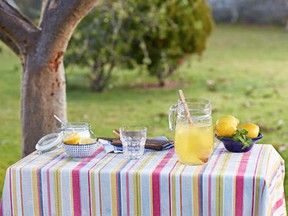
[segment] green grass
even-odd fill
[[[260,142],[273,144],[276,148],[287,143],[288,135],[288,93],[288,60],[288,34],[282,29],[273,27],[227,26],[217,26],[209,42],[208,48],[201,58],[197,57],[186,58],[185,62],[171,80],[190,84],[180,87],[184,90],[186,97],[203,97],[211,99],[213,107],[213,117],[214,121],[223,114],[232,114],[239,118],[241,122],[251,121],[261,126],[264,137]],[[113,77],[113,83],[114,87],[101,94],[90,93],[86,86],[81,87],[81,83],[86,82],[84,77],[80,84],[76,82],[75,75],[68,73],[69,83],[67,92],[68,110],[69,121],[83,121],[90,122],[95,133],[100,136],[112,136],[112,130],[122,125],[135,124],[147,125],[149,131],[147,136],[151,137],[161,135],[173,137],[173,132],[169,131],[167,121],[167,112],[170,105],[176,102],[178,88],[158,89],[125,88],[124,81],[140,83],[154,80],[141,73],[118,70]],[[1,195],[6,168],[20,159],[21,146],[20,113],[20,63],[13,54],[5,50],[0,55],[0,96],[1,100],[0,111],[0,193]],[[286,168],[288,166],[288,149],[280,152],[285,161]],[[288,182],[286,177],[285,182],[286,200],[288,197]]]

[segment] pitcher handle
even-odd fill
[[[169,128],[170,130],[174,130],[176,125],[177,115],[177,109],[178,105],[176,104],[175,104],[171,106],[170,105],[168,118],[169,122]]]

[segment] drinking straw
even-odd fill
[[[61,124],[66,125],[64,121],[60,119],[57,115],[54,114],[54,118],[61,123]]]
[[[117,129],[113,130],[113,133],[118,137],[120,137],[120,133],[119,130],[115,130]]]
[[[183,91],[181,89],[178,91],[180,99],[183,105],[186,116],[190,125],[194,124],[193,123],[191,117],[190,119],[190,114],[189,109],[186,102],[185,103],[185,99]]]

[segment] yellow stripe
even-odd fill
[[[60,174],[61,168],[62,168],[67,164],[71,162],[71,159],[69,158],[65,161],[59,166],[55,169],[54,176],[54,191],[55,207],[55,211],[56,215],[62,216],[62,210],[61,193],[61,180]],[[73,204],[71,207],[73,208]],[[70,190],[71,192],[71,189]]]
[[[23,204],[21,198],[21,197],[18,197],[17,192],[18,192],[17,187],[16,173],[16,169],[13,168],[15,167],[20,168],[20,173],[21,171],[21,169],[28,164],[39,157],[39,155],[36,155],[33,153],[31,154],[17,162],[13,165],[10,168],[11,172],[11,176],[12,188],[11,188],[13,196],[12,198],[13,200],[13,212],[15,216],[18,215],[18,199],[16,198],[19,198],[21,203],[21,206],[23,206]],[[22,209],[22,214],[24,214],[24,209]],[[22,184],[22,182],[21,182],[17,184]]]
[[[12,179],[13,195],[13,203],[14,203],[13,207],[14,215],[18,216],[16,215],[18,215],[17,201],[17,197],[16,190],[17,192],[16,183],[16,171],[14,168],[12,171]],[[24,209],[21,210],[24,211]]]
[[[268,170],[268,166],[266,170],[265,176],[269,176],[269,180],[268,178],[266,183],[267,185],[268,188],[268,186],[271,182],[273,177],[276,177],[272,175],[274,174],[274,172],[278,169],[279,165],[279,163],[274,163],[274,166],[272,167],[273,168]],[[267,213],[270,215],[272,214],[272,204],[273,203],[269,202],[268,211]],[[271,154],[272,152],[272,148],[269,152],[268,160],[267,161],[267,165],[269,160],[270,161]],[[273,200],[275,196],[276,195],[272,194],[271,200]],[[268,175],[268,171],[270,172]]]
[[[90,170],[90,181],[91,199],[91,207],[92,211],[91,214],[94,215],[99,215],[95,213],[97,212],[96,206],[99,207],[100,215],[102,215],[103,214],[102,209],[101,190],[100,192],[99,190],[99,194],[96,194],[96,188],[94,187],[98,187],[99,189],[100,191],[100,182],[101,182],[100,175],[101,170],[107,166],[117,155],[115,154],[107,154],[101,161],[101,163],[99,163],[94,167]],[[99,179],[98,181],[98,185],[94,185],[93,183],[95,182],[95,170],[100,167],[101,166],[102,166],[101,169],[98,170],[97,173]],[[96,195],[98,195],[99,197],[99,206],[98,203],[96,201]]]
[[[72,170],[74,169],[70,170],[69,174],[69,178],[70,182],[69,180],[70,189],[69,189],[71,196],[70,200],[70,204],[72,215],[74,212],[74,199],[72,198],[73,190],[73,185]]]
[[[259,175],[260,177],[262,172],[263,166],[264,157],[262,157],[266,154],[267,148],[265,147],[267,146],[263,147],[263,150],[260,157],[259,162],[259,167],[257,168],[256,179],[254,193],[255,193],[255,197],[254,201],[255,199],[254,207],[255,205],[254,211],[254,215],[259,215],[259,202],[258,202],[261,191],[260,186],[260,181],[261,177],[260,179]]]
[[[134,211],[135,215],[140,215],[141,209],[139,202],[139,199],[141,199],[139,189],[140,186],[139,181],[139,174],[136,170],[136,172],[133,179],[134,183]]]
[[[95,178],[91,171],[90,172],[90,188],[91,198],[90,196],[91,202],[91,211],[92,209],[91,214],[92,216],[96,215],[96,205],[95,207],[96,202],[95,198],[96,194],[95,189],[95,185],[93,183],[95,182]],[[100,166],[99,163],[94,167],[98,167]]]
[[[40,215],[41,213],[40,208],[40,204],[39,193],[40,195],[38,179],[39,178],[38,174],[39,168],[43,166],[43,165],[51,160],[51,158],[53,158],[59,153],[55,153],[48,157],[47,156],[46,160],[43,160],[37,164],[37,167],[34,167],[32,170],[32,192],[34,200],[34,215]]]
[[[269,199],[274,200],[274,203],[270,202],[269,203],[267,214],[268,215],[274,215],[272,214],[273,206],[272,204],[275,204],[275,199],[278,199],[274,197],[277,197],[278,194],[277,193],[278,189],[282,187],[283,183],[282,181],[278,181],[276,185],[275,184],[274,193],[270,196],[273,196]]]
[[[278,162],[275,162],[273,166],[270,170],[266,169],[266,174],[264,175],[268,177],[269,175],[269,179],[267,179],[267,184],[269,185],[275,176],[274,175],[275,173],[278,169],[280,165],[281,164],[277,161]],[[270,161],[271,150],[270,149],[269,156],[269,157],[267,161]],[[267,173],[269,170],[270,172],[269,174]]]
[[[116,188],[117,182],[117,171],[128,161],[125,159],[119,162],[119,163],[114,169],[111,173],[111,183],[112,201],[112,215],[117,215],[118,213],[118,207],[120,210],[121,206],[118,206],[118,201],[117,193],[119,188]],[[120,185],[117,186],[120,187]]]
[[[182,216],[183,212],[182,214],[182,210],[186,211],[185,210],[184,208],[186,207],[182,207],[183,202],[182,199],[182,195],[183,197],[182,192],[182,174],[187,166],[185,165],[180,173],[180,216]]]
[[[40,215],[40,211],[39,202],[40,201],[38,196],[39,192],[38,187],[38,181],[37,174],[38,170],[39,169],[36,168],[32,169],[32,192],[34,200],[34,215]]]
[[[102,159],[101,163],[99,163],[90,170],[90,181],[91,199],[91,207],[92,211],[91,213],[92,215],[96,215],[96,207],[98,204],[96,202],[96,188],[94,187],[98,186],[93,184],[95,181],[95,171],[93,171],[97,169],[101,166],[106,166],[107,164],[110,160],[111,154],[107,154],[106,157]],[[104,159],[106,160],[108,157],[108,162],[104,162]],[[101,201],[101,197],[99,197],[100,203]],[[99,181],[97,182],[100,182],[100,178]]]
[[[222,208],[223,202],[222,204],[223,194],[223,190],[222,185],[223,187],[223,177],[222,172],[223,174],[227,166],[227,164],[230,159],[232,155],[232,153],[227,153],[221,165],[220,164],[221,169],[219,170],[218,175],[216,179],[216,201],[215,199],[216,205],[216,216],[222,216]]]
[[[176,215],[177,214],[176,209],[176,201],[177,203],[176,194],[176,177],[177,175],[175,174],[182,165],[178,162],[175,167],[173,171],[171,173],[171,190],[172,196],[171,194],[172,204],[172,215]]]
[[[134,189],[134,214],[137,215],[141,215],[141,192],[140,177],[140,173],[144,166],[146,166],[149,162],[155,155],[157,153],[153,152],[149,154],[145,160],[143,160],[141,164],[137,167],[137,172],[136,170],[134,177],[133,175]]]
[[[192,186],[193,194],[193,215],[197,216],[198,214],[199,216],[199,192],[198,188],[199,182],[198,180],[199,174],[202,168],[202,166],[197,166],[197,167],[193,173],[193,182]]]
[[[90,182],[91,198],[91,207],[92,211],[91,213],[93,216],[96,215],[96,209],[97,211],[96,207],[97,203],[96,202],[96,185],[94,185],[95,179],[94,170],[97,169],[104,164],[104,162],[102,163],[103,162],[99,163],[90,170]],[[109,153],[107,156],[107,158],[111,157]],[[98,198],[101,199],[101,198],[102,197]],[[103,158],[102,160],[104,160]]]

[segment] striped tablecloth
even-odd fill
[[[252,150],[246,153],[228,153],[220,143],[216,148],[208,164],[201,166],[189,166],[178,163],[173,149],[159,152],[148,152],[139,160],[125,160],[122,154],[106,154],[102,146],[89,158],[82,161],[75,161],[68,157],[62,149],[41,155],[33,153],[7,169],[2,199],[3,216],[18,215],[50,215],[54,216],[74,215],[78,216],[83,215],[161,215],[165,216],[172,215],[246,216],[255,215],[263,216],[268,215],[286,215],[286,211],[283,184],[284,176],[284,161],[271,145],[255,145]]]

